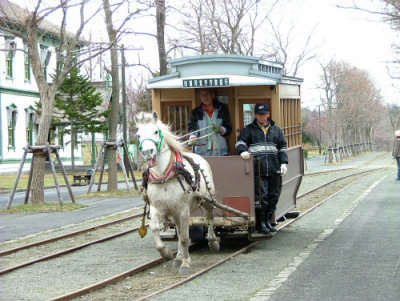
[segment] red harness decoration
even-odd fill
[[[153,172],[152,169],[149,169],[148,181],[151,182],[165,183],[166,182],[176,176],[176,172],[174,170],[174,166],[175,162],[178,162],[182,163],[182,158],[180,154],[181,153],[176,152],[175,155],[175,161],[174,160],[171,160],[171,162],[168,168],[167,169],[161,177],[157,177]],[[172,159],[172,155],[171,154],[171,159]]]

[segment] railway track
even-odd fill
[[[128,277],[132,278],[135,274],[138,280],[150,275],[149,269],[157,268],[162,271],[166,269],[161,266],[168,266],[162,258],[158,257],[145,262],[136,267],[123,272],[91,285],[55,298],[50,300],[68,300],[75,297],[81,296],[80,300],[85,299],[85,294],[103,287],[109,288],[110,284],[123,281]],[[348,182],[355,181],[372,173],[384,170],[384,168],[375,168],[348,175],[343,176],[322,185],[317,189],[313,189],[303,194],[298,197],[299,201],[308,197],[314,200],[313,205],[306,201],[305,207],[300,209],[303,213],[298,217],[300,218],[330,198],[334,194],[327,192],[321,192],[321,190],[337,185],[330,190],[338,191],[347,187]],[[148,294],[139,293],[134,298],[141,300],[175,287],[193,279],[239,254],[245,253],[250,248],[258,243],[247,244],[238,250],[229,249],[228,254],[217,253],[213,255],[214,261],[203,268],[197,270],[187,278],[181,279],[176,279],[169,285],[164,285],[162,288],[154,290]],[[44,241],[13,249],[2,251],[0,255],[4,256],[17,253],[24,250],[52,243],[84,233],[89,233],[101,228],[105,228],[119,223],[123,223],[136,218],[140,218],[141,214],[137,214],[120,220],[96,226],[64,235],[47,241]],[[12,267],[7,273],[41,261],[46,261],[68,253],[72,253],[85,247],[81,244],[72,248],[65,253],[59,252],[31,260],[29,264],[22,263],[16,268]],[[132,228],[106,237],[89,242],[87,246],[99,243],[104,241],[135,232],[138,228]],[[200,261],[196,253],[192,253],[193,264]],[[296,220],[285,221],[279,229],[283,228]],[[171,278],[171,270],[166,270],[164,278]],[[94,293],[89,294],[89,299],[93,298]],[[315,197],[316,192],[319,196]],[[120,286],[117,283],[116,287]]]
[[[139,285],[142,280],[148,276],[150,267],[152,269],[158,265],[165,262],[162,258],[158,258],[153,261],[146,264],[146,269],[142,266],[132,269],[114,277],[107,279],[95,284],[67,294],[51,299],[52,300],[69,300],[80,296],[79,300],[85,300],[100,299],[103,293],[100,289],[107,290],[107,295],[125,298],[128,296],[121,296],[121,290],[123,295],[124,293],[121,287],[132,287],[129,291],[129,298],[135,300],[145,300],[190,281],[231,259],[238,255],[245,253],[251,248],[257,245],[259,241],[250,243],[248,241],[244,246],[237,248],[231,247],[229,252],[221,257],[221,252],[212,255],[212,260],[209,259],[208,265],[193,272],[189,277],[182,279],[178,279],[178,277],[171,276],[171,270],[160,267],[156,273],[163,274],[165,276],[157,276],[163,281],[152,281],[152,291],[147,294],[142,294],[146,289],[139,290],[133,288],[132,283]],[[343,190],[351,186],[354,182],[367,176],[372,173],[376,173],[377,169],[361,172],[355,174],[353,179],[349,182],[340,184],[342,187],[329,195],[321,199],[321,195],[312,206],[308,205],[308,209],[301,213],[297,219],[287,220],[278,228],[278,231],[287,227],[315,209]],[[350,176],[347,175],[329,183],[321,185],[322,189],[334,183],[343,182],[343,180],[349,180]],[[191,255],[193,263],[198,262],[200,256],[192,252]],[[313,190],[301,196],[301,198],[312,195],[318,190]],[[162,282],[163,286],[157,289],[157,282]],[[121,282],[113,287],[111,284]],[[125,279],[129,277],[129,281]],[[85,296],[84,294],[90,294]]]

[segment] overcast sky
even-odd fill
[[[302,27],[306,33],[315,26],[316,30],[313,36],[314,41],[323,45],[319,48],[320,60],[325,63],[331,59],[342,60],[362,70],[367,70],[376,83],[377,88],[381,90],[386,102],[400,105],[399,98],[400,80],[391,80],[386,68],[386,62],[391,60],[393,56],[391,45],[395,38],[395,34],[388,25],[381,21],[381,17],[355,10],[336,8],[337,3],[351,5],[352,1],[320,0],[284,0],[295,23]],[[315,107],[320,101],[319,92],[314,89],[321,73],[321,69],[317,63],[313,62],[306,65],[300,72],[299,77],[304,78],[302,93],[302,99],[305,106]],[[370,7],[373,1],[364,0],[357,2]]]
[[[367,70],[376,83],[377,88],[381,90],[385,102],[400,105],[400,80],[391,80],[386,69],[386,63],[394,57],[390,46],[396,37],[389,25],[382,22],[381,17],[359,11],[339,8],[335,7],[338,3],[351,6],[352,0],[281,0],[273,15],[274,22],[281,23],[281,27],[294,25],[294,31],[297,37],[303,36],[303,41],[313,30],[312,45],[319,46],[317,50],[320,61],[325,64],[333,58],[344,61],[362,70]],[[297,76],[303,78],[302,96],[303,106],[314,108],[320,104],[320,92],[316,89],[322,69],[316,61],[305,64]],[[156,42],[154,38],[143,36],[134,38],[130,36],[127,40],[125,45],[133,44],[137,47],[143,47],[144,51],[140,51],[141,62],[148,62],[154,69],[158,68],[158,58]],[[369,8],[375,8],[379,10],[377,6],[382,4],[379,0],[356,0],[359,4]],[[138,63],[138,53],[126,51],[128,64]],[[148,28],[152,26],[155,32],[154,18],[150,20],[150,24],[145,25],[142,18],[139,22],[140,28]],[[107,36],[104,28],[100,33],[97,25],[97,35],[101,36],[103,40],[107,42]],[[29,0],[24,0],[24,5],[37,1]],[[128,74],[134,72],[133,68],[128,68]],[[147,73],[142,67],[138,72]],[[17,3],[21,5],[20,1],[12,0]]]

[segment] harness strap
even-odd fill
[[[164,174],[160,177],[158,177],[153,173],[151,169],[146,168],[142,174],[142,188],[147,189],[149,181],[155,184],[162,184],[175,177],[176,177],[182,188],[184,192],[188,192],[185,189],[181,180],[181,176],[190,186],[192,191],[198,191],[200,184],[199,164],[196,164],[191,158],[187,156],[182,156],[179,152],[175,152],[175,160],[173,160],[173,154],[171,154],[171,163]],[[182,157],[189,162],[192,167],[194,171],[194,182],[190,172],[185,168],[183,164]]]
[[[170,165],[161,177],[157,177],[151,169],[149,171],[149,180],[153,182],[165,183],[167,181],[172,178],[176,175],[176,173],[173,168],[174,168],[174,166],[173,153],[171,153]],[[177,153],[175,153],[175,161],[177,160],[181,160],[181,158],[179,154]]]

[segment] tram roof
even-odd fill
[[[173,60],[169,60],[172,72],[170,74],[154,78],[148,81],[147,88],[154,89],[183,88],[217,87],[275,85],[279,83],[298,84],[304,80],[298,78],[283,76],[282,74],[283,64],[278,62],[270,62],[258,57],[230,54],[213,54],[211,55],[191,56]]]

